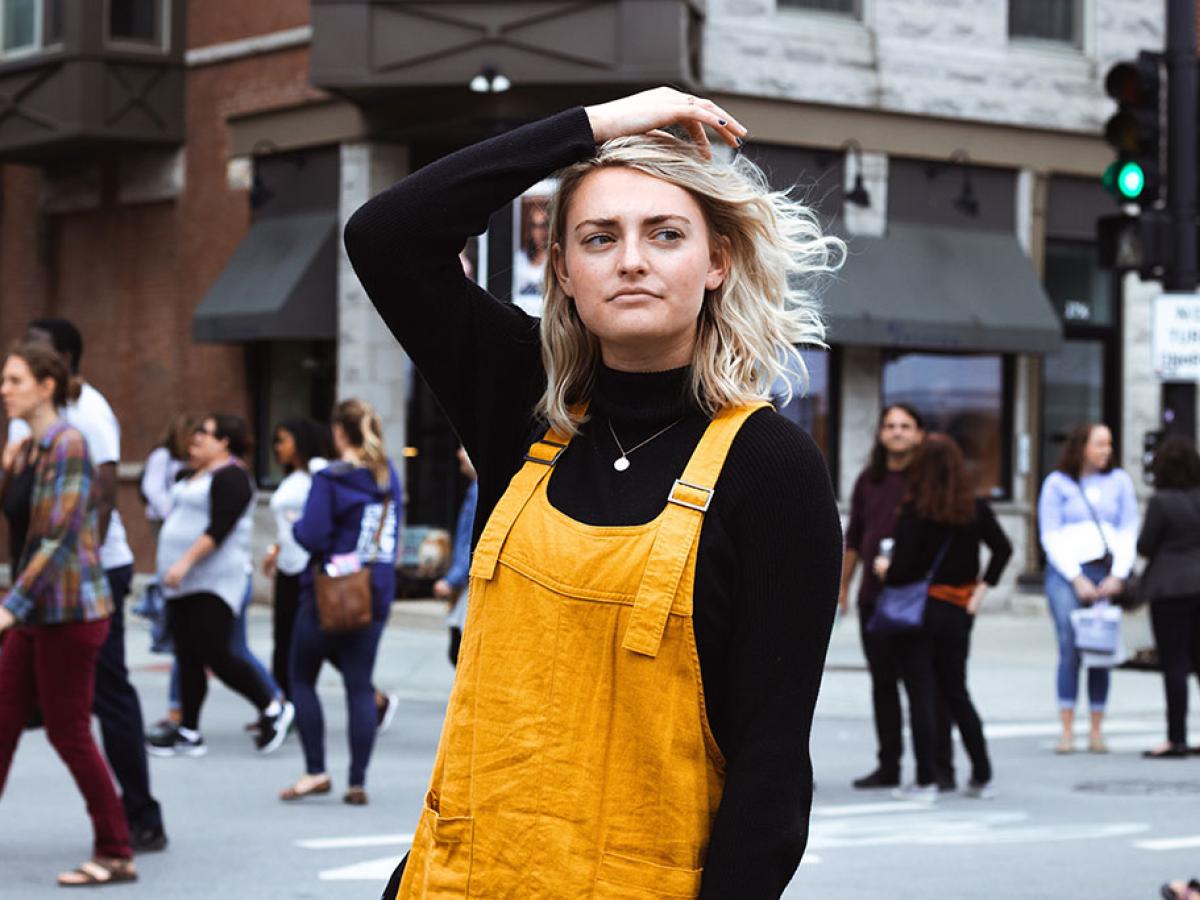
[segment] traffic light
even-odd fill
[[[1142,51],[1136,60],[1119,62],[1110,68],[1105,79],[1105,92],[1118,103],[1117,112],[1105,123],[1104,138],[1117,153],[1116,158],[1103,175],[1103,186],[1122,203],[1134,203],[1145,208],[1165,203],[1165,182],[1167,154],[1167,119],[1165,57],[1160,53]]]

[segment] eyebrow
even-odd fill
[[[652,226],[674,221],[687,225],[691,225],[691,221],[685,216],[674,214],[661,214],[648,217],[641,222],[643,226]],[[586,227],[612,228],[618,224],[618,220],[613,218],[595,218],[585,220],[577,224],[574,230],[577,232]]]

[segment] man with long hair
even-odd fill
[[[924,437],[924,423],[919,411],[904,403],[893,403],[882,411],[869,463],[857,479],[852,494],[838,607],[843,615],[849,610],[849,587],[860,561],[865,560],[858,596],[860,635],[872,682],[873,709],[878,745],[878,766],[874,771],[854,781],[854,787],[861,789],[896,787],[900,785],[900,761],[903,749],[898,666],[893,640],[887,636],[868,633],[866,628],[883,585],[869,564],[880,552],[881,542],[892,537],[897,515],[905,490],[905,472]]]

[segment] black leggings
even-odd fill
[[[248,662],[231,652],[231,636],[235,620],[232,610],[220,597],[209,593],[197,593],[174,598],[169,603],[170,624],[179,668],[183,727],[198,730],[200,711],[207,692],[206,666],[230,688],[250,701],[260,712],[270,705],[272,698],[269,691]]]
[[[1168,727],[1168,740],[1175,745],[1185,745],[1187,741],[1188,681],[1189,669],[1200,673],[1200,595],[1157,599],[1150,603],[1152,628],[1162,667],[1166,700]]]
[[[292,699],[289,668],[292,639],[299,604],[300,584],[300,574],[288,575],[278,571],[275,576],[274,589],[272,674],[280,688],[288,699]]]
[[[930,598],[927,603],[924,628],[918,632],[900,635],[897,639],[902,675],[908,696],[915,754],[917,758],[918,784],[934,784],[939,768],[938,708],[939,696],[950,719],[957,725],[972,766],[972,781],[987,784],[993,775],[981,721],[967,690],[966,671],[973,617],[963,609],[950,603]]]

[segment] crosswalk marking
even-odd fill
[[[813,816],[824,817],[859,816],[918,811],[931,808],[929,804],[909,801],[892,801],[890,802],[860,803],[841,805],[815,806],[812,811]]]
[[[1183,849],[1200,848],[1200,835],[1161,839],[1153,839],[1134,842],[1134,846],[1140,849],[1155,851],[1165,851]]]
[[[350,848],[384,846],[398,845],[402,846],[411,844],[414,838],[414,834],[382,834],[376,835],[332,838],[302,839],[295,842],[296,847],[316,850]]]
[[[324,870],[318,873],[318,879],[322,881],[370,881],[382,884],[386,883],[398,864],[399,856],[389,856],[381,858],[370,860],[342,867]]]

